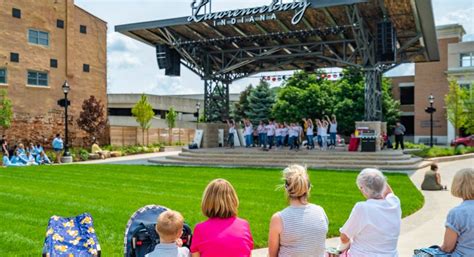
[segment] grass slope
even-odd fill
[[[40,256],[48,219],[51,215],[72,216],[85,212],[91,213],[95,221],[95,226],[102,248],[104,256],[123,256],[123,235],[126,223],[133,212],[144,205],[157,204],[180,211],[191,226],[205,219],[200,210],[200,203],[203,190],[210,180],[221,177],[229,180],[234,186],[240,198],[239,216],[249,220],[256,247],[262,247],[266,245],[269,221],[271,214],[286,207],[286,201],[283,191],[275,188],[281,183],[279,170],[259,169],[235,169],[213,168],[105,165],[71,165],[67,166],[49,166],[0,169],[0,256]],[[356,172],[328,171],[310,171],[313,186],[311,201],[324,207],[330,221],[329,236],[335,236],[339,227],[343,225],[355,203],[363,199],[355,184]],[[423,197],[405,174],[387,174],[390,183],[402,202],[403,215],[407,216],[423,206]]]

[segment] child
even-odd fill
[[[229,128],[228,141],[229,146],[232,150],[234,147],[234,137],[236,133],[235,124],[234,120],[228,121],[230,120],[227,120],[228,128]]]
[[[172,210],[167,210],[159,215],[157,219],[156,230],[158,234],[160,239],[160,243],[155,247],[154,251],[150,253],[145,255],[145,257],[191,257],[189,250],[187,248],[178,246],[177,242],[178,243],[183,232],[184,219],[180,213]]]
[[[39,165],[47,164],[51,164],[51,162],[48,157],[44,152],[43,150],[36,158],[36,163]]]

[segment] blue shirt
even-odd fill
[[[191,257],[190,252],[187,248],[183,247],[179,247],[174,243],[161,243],[157,245],[156,246],[153,252],[147,254],[145,257]]]
[[[60,138],[56,137],[56,139],[55,137],[52,143],[53,148],[56,149],[63,149],[63,140]]]
[[[41,146],[37,147],[35,147],[34,150],[35,154],[39,155],[42,151],[43,153],[43,147]]]
[[[456,247],[453,253],[452,252],[452,257],[470,256],[474,256],[474,200],[465,200],[458,206],[454,208],[449,212],[445,226],[449,228],[455,232],[458,236]]]

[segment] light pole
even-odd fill
[[[69,143],[68,134],[68,105],[69,105],[67,96],[70,90],[70,86],[69,86],[67,81],[65,81],[62,87],[62,88],[64,95],[64,99],[65,117],[65,142],[64,155],[65,157],[69,157],[70,155],[69,150],[69,146],[68,141]]]
[[[197,112],[196,113],[197,121],[196,125],[196,129],[198,129],[199,119],[200,104],[200,102],[197,102],[196,105]]]
[[[425,109],[425,113],[426,112],[430,114],[430,147],[433,147],[433,113],[436,112],[436,108],[433,107],[434,101],[434,97],[431,93],[430,96],[428,98],[430,106]]]

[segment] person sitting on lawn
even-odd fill
[[[21,142],[18,146],[17,151],[19,156],[20,155],[26,154],[26,150],[23,144]]]
[[[39,143],[37,143],[35,147],[35,156],[38,156],[41,152],[45,151],[44,150],[43,146]]]
[[[106,152],[101,149],[97,142],[95,138],[93,139],[93,143],[91,147],[91,153],[96,154],[98,154],[101,159],[105,159],[106,155]]]
[[[283,170],[284,187],[288,198],[289,206],[283,210],[274,214],[271,218],[268,243],[269,249],[269,257],[323,257],[325,253],[325,242],[328,229],[328,219],[323,208],[317,205],[312,204],[308,201],[311,185],[306,169],[299,165],[292,165]]]
[[[31,142],[27,148],[26,150],[35,158],[37,154],[35,145],[33,145],[35,144]]]
[[[36,158],[36,162],[38,165],[51,164],[51,162],[47,155],[46,155],[44,151],[42,151]]]
[[[336,250],[343,251],[349,248],[348,252],[351,257],[381,256],[388,257],[398,257],[397,244],[400,233],[401,219],[402,212],[399,199],[393,192],[382,173],[376,169],[363,169],[357,177],[357,185],[367,201],[356,203],[348,219],[344,225],[340,230],[340,243]]]
[[[421,186],[422,190],[428,190],[433,191],[440,190],[444,190],[448,187],[442,185],[441,183],[441,179],[440,175],[438,171],[438,165],[436,164],[432,164],[430,170],[427,171],[424,176],[424,179]]]
[[[18,155],[19,152],[21,152],[17,149],[15,152],[14,150],[10,158],[10,162],[12,165],[13,166],[24,166],[24,164]]]
[[[253,240],[248,221],[237,217],[238,212],[239,202],[237,195],[233,187],[227,180],[221,179],[215,179],[209,183],[204,192],[202,200],[201,207],[204,216],[208,217],[207,221],[197,224],[195,228],[191,246],[192,257],[250,257],[253,246]]]
[[[458,171],[455,175],[451,187],[451,192],[453,196],[460,198],[464,201],[461,204],[449,211],[445,225],[446,227],[444,238],[444,241],[440,249],[447,253],[451,253],[451,257],[474,256],[474,168],[468,168]]]
[[[18,166],[24,166],[23,164],[16,162],[18,163],[12,163],[9,158],[8,155],[3,155],[2,159],[2,163],[3,167]]]
[[[180,238],[183,232],[184,220],[183,216],[179,212],[168,210],[159,215],[157,219],[157,223],[155,229],[158,234],[160,239],[160,243],[156,245],[154,251],[145,255],[145,257],[191,257],[189,250],[185,247],[181,247],[182,243]]]
[[[36,158],[29,152],[27,152],[25,158],[26,156],[25,160],[26,158],[26,164],[27,166],[34,165],[39,165],[36,162]]]

